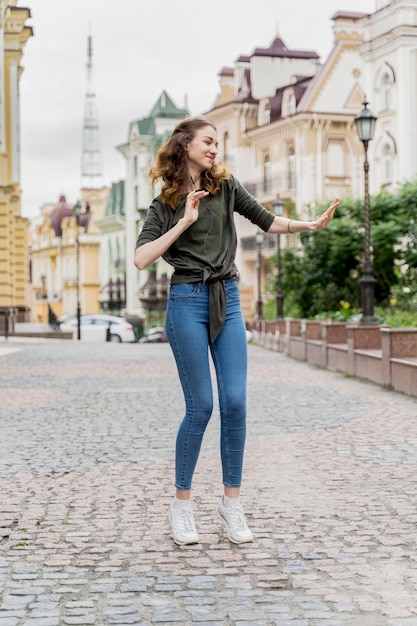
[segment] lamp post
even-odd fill
[[[364,258],[363,275],[360,281],[362,292],[362,311],[361,324],[375,324],[376,320],[374,316],[374,288],[376,280],[373,276],[373,264],[371,252],[371,230],[370,213],[369,180],[368,144],[373,138],[377,118],[372,113],[367,107],[368,103],[365,98],[363,103],[364,107],[360,113],[355,118],[355,122],[358,135],[364,146],[364,221],[365,235]]]
[[[257,319],[263,319],[263,306],[261,288],[261,282],[262,260],[261,250],[264,237],[263,231],[258,231],[256,234],[256,240],[257,258],[256,262],[257,274],[257,288],[258,292],[257,307]]]
[[[280,235],[278,232],[277,237],[277,281],[276,302],[277,318],[279,319],[283,318],[283,307],[284,297],[282,289],[282,270],[281,247],[281,242]],[[282,216],[284,211],[284,203],[279,197],[273,201],[273,206],[275,216]]]
[[[73,213],[76,220],[77,229],[76,234],[76,295],[77,305],[76,309],[77,323],[77,340],[81,340],[81,318],[80,295],[80,271],[79,273],[80,265],[80,252],[79,233],[79,229],[81,209],[81,205],[78,200],[73,209]]]

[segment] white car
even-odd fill
[[[110,332],[109,339],[113,342],[135,342],[136,339],[133,326],[122,317],[110,315],[92,314],[88,315],[81,315],[80,322],[81,339],[93,341],[106,341],[108,336],[108,332]],[[60,323],[60,330],[67,332],[73,332],[74,338],[77,338],[77,316],[73,318]]]

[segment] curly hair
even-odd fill
[[[189,176],[186,147],[193,139],[197,131],[205,127],[210,126],[216,131],[215,125],[204,117],[191,117],[183,120],[178,124],[167,141],[161,146],[156,155],[154,163],[149,172],[153,188],[158,180],[162,180],[161,195],[163,202],[168,204],[175,209],[179,204],[184,187],[188,181]],[[201,188],[214,195],[220,190],[221,182],[229,177],[229,171],[225,163],[213,163],[212,167],[201,174]]]

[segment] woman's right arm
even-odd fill
[[[144,269],[151,264],[166,252],[168,249],[189,226],[184,218],[181,218],[171,229],[156,239],[143,244],[137,248],[136,248],[134,256],[134,265],[140,270]]]
[[[136,248],[134,256],[134,264],[140,270],[144,269],[155,261],[166,252],[169,248],[178,238],[185,231],[198,219],[198,211],[200,199],[209,194],[207,192],[200,190],[188,194],[184,214],[172,228],[154,240],[145,243]]]

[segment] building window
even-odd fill
[[[138,158],[136,154],[133,159],[133,176],[136,178],[138,174]]]
[[[340,178],[346,176],[345,165],[345,148],[343,143],[339,141],[330,141],[327,147],[326,155],[327,159],[327,172],[326,172],[329,177],[338,177]]]
[[[394,70],[388,63],[383,63],[378,70],[375,77],[375,89],[378,99],[378,111],[392,111],[395,105],[394,98],[395,100],[395,82],[396,82]]]
[[[296,169],[295,152],[293,147],[290,147],[288,151],[288,191],[294,191],[296,187]]]
[[[108,243],[108,253],[109,267],[112,268],[113,264],[114,255],[113,254],[113,248],[111,240],[109,240]]]
[[[289,88],[284,91],[282,102],[282,118],[287,117],[296,113],[296,98],[294,93],[293,88]]]
[[[230,160],[230,139],[229,134],[227,131],[224,133],[223,142],[223,160],[226,161],[226,162]]]
[[[294,115],[296,112],[296,100],[294,92],[293,94],[292,92],[289,98],[288,107],[289,116],[290,115]]]
[[[383,108],[386,110],[390,110],[392,106],[392,83],[389,75],[387,73],[383,75],[382,86],[382,98]]]
[[[272,179],[271,164],[269,155],[265,155],[264,157],[263,164],[263,187],[264,187],[263,191],[266,193],[270,192],[272,188]]]
[[[393,150],[390,144],[386,143],[383,147],[382,152],[382,183],[386,185],[391,183],[393,178]]]

